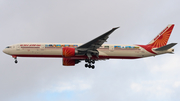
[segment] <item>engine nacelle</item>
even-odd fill
[[[63,65],[66,66],[74,66],[75,64],[75,60],[73,59],[63,58]]]
[[[62,50],[62,54],[64,57],[68,57],[75,56],[75,48],[67,47],[63,47]]]
[[[63,58],[63,65],[66,66],[74,66],[74,65],[79,63],[80,61],[75,59]]]

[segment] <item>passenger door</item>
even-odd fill
[[[40,50],[43,51],[44,51],[45,47],[45,45],[43,43],[40,47]]]
[[[114,46],[112,45],[109,46],[109,51],[112,52],[114,51]]]
[[[16,45],[16,50],[20,51],[18,50],[20,50],[20,45]]]

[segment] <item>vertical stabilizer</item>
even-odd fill
[[[170,36],[174,26],[174,24],[169,24],[164,30],[151,41],[148,45],[151,45],[153,47],[158,48],[166,45]]]

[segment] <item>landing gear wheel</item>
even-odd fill
[[[88,66],[88,64],[85,64],[86,69]]]
[[[91,62],[91,60],[88,60],[89,65]]]
[[[94,65],[91,66],[93,70],[95,67]]]
[[[95,62],[95,60],[92,60],[91,63],[94,64]]]
[[[15,61],[16,65],[18,62],[16,59]]]
[[[89,68],[91,68],[91,65],[88,65]]]

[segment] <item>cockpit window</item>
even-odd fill
[[[11,48],[11,46],[7,46],[6,48]]]

